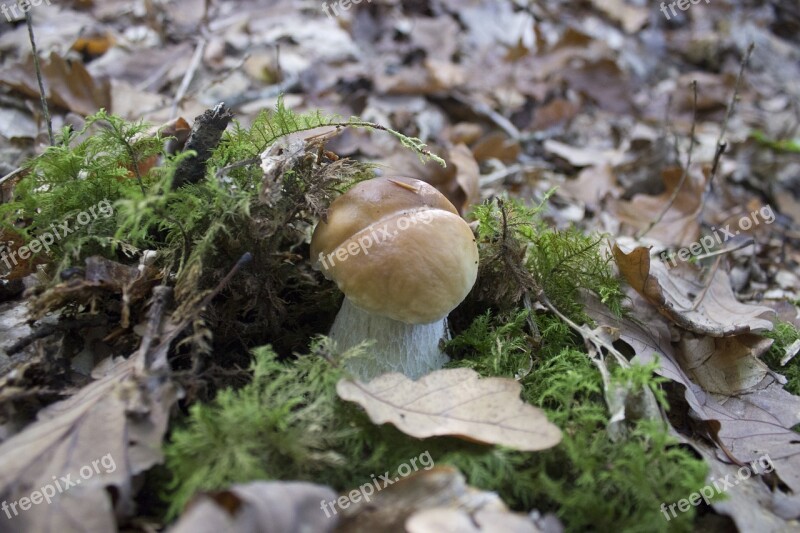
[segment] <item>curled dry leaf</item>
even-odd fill
[[[639,247],[626,254],[615,244],[612,251],[620,272],[631,286],[665,316],[680,326],[693,332],[718,337],[732,336],[750,332],[772,331],[773,323],[761,316],[767,314],[774,315],[774,311],[767,307],[742,303],[737,300],[732,290],[728,274],[720,269],[715,273],[708,288],[697,280],[699,270],[685,263],[681,263],[669,271],[662,261],[651,262],[649,248]]]
[[[448,163],[452,164],[455,174],[455,178],[451,183],[451,190],[444,193],[456,207],[462,215],[469,211],[471,206],[480,202],[480,187],[479,183],[480,169],[467,145],[460,144],[450,149],[448,153]]]
[[[323,533],[334,530],[339,518],[335,515],[328,517],[320,508],[320,501],[334,501],[337,496],[333,490],[325,486],[304,482],[254,482],[234,486],[227,490],[207,493],[196,496],[175,526],[168,531],[172,533],[217,533],[222,531],[233,533],[267,532],[272,533],[315,532]]]
[[[500,378],[482,378],[472,369],[447,369],[435,371],[414,382],[400,373],[385,374],[367,383],[343,379],[337,385],[337,392],[342,399],[359,403],[375,424],[391,423],[404,433],[417,438],[449,435],[486,444],[497,444],[524,451],[537,451],[555,446],[561,439],[561,431],[548,421],[543,411],[522,401],[519,396],[521,387],[515,380]]]

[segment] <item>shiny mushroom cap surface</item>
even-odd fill
[[[426,324],[442,319],[466,297],[477,279],[478,251],[472,231],[450,202],[432,186],[422,181],[404,177],[387,177],[373,179],[359,183],[331,204],[326,221],[321,221],[315,229],[311,244],[311,259],[315,267],[335,282],[352,303],[365,311],[410,324]]]

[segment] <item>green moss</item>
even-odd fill
[[[228,389],[221,391],[211,404],[196,403],[191,408],[185,425],[173,431],[166,452],[167,463],[173,474],[170,515],[176,516],[185,502],[197,491],[223,488],[232,483],[261,479],[307,479],[322,469],[344,464],[342,458],[332,450],[342,446],[344,436],[350,431],[345,424],[340,424],[339,412],[345,407],[336,400],[335,385],[341,374],[321,357],[328,349],[328,341],[321,340],[312,344],[312,355],[301,357],[291,364],[280,363],[270,346],[253,350],[252,382],[238,390]]]
[[[58,143],[27,163],[28,175],[18,183],[14,192],[14,201],[0,205],[0,225],[22,234],[27,241],[49,232],[59,236],[49,248],[52,261],[58,264],[69,255],[68,263],[97,252],[109,256],[118,243],[114,236],[117,225],[116,217],[96,216],[84,227],[76,222],[77,215],[103,202],[109,202],[109,209],[117,200],[139,193],[156,179],[154,174],[139,175],[138,169],[145,161],[160,154],[163,140],[156,136],[143,135],[150,127],[143,123],[129,123],[102,110],[87,119],[84,128],[76,132],[65,126],[58,138]],[[59,232],[59,225],[65,222],[74,230],[70,233]]]
[[[468,366],[487,376],[519,377],[525,400],[545,409],[550,419],[563,429],[564,441],[555,448],[534,454],[478,445],[450,438],[412,439],[390,426],[373,426],[358,408],[337,400],[334,390],[339,374],[322,358],[301,357],[295,365],[276,364],[268,350],[257,350],[253,382],[237,392],[227,391],[208,407],[194,407],[184,429],[177,431],[166,455],[174,476],[173,512],[198,488],[221,488],[228,483],[256,479],[306,479],[344,490],[361,484],[427,451],[438,465],[451,464],[463,472],[471,485],[498,492],[509,505],[522,512],[534,508],[557,513],[569,530],[690,531],[694,509],[667,522],[659,508],[689,495],[704,484],[706,465],[678,445],[662,428],[646,422],[637,423],[629,439],[612,443],[606,432],[608,417],[599,376],[584,353],[577,348],[569,330],[548,314],[535,317],[543,339],[541,351],[533,355],[526,347],[526,311],[510,316],[481,315],[465,333],[449,342],[448,351],[460,353],[451,366]],[[614,376],[619,380],[659,388],[651,372],[636,368]],[[330,352],[329,345],[317,342],[311,352]]]
[[[784,357],[786,350],[789,346],[800,338],[800,331],[793,324],[786,322],[778,321],[772,331],[764,333],[764,336],[774,339],[774,342],[770,349],[763,358],[772,370],[784,375],[788,381],[784,387],[789,392],[795,395],[800,395],[800,357],[795,357],[784,366],[780,366],[780,361]]]
[[[475,208],[473,215],[479,223],[478,232],[481,262],[477,294],[503,311],[522,307],[526,295],[529,300],[535,300],[541,291],[565,315],[579,323],[589,320],[583,312],[580,290],[594,291],[616,314],[621,314],[624,297],[619,282],[611,267],[611,257],[601,251],[600,246],[604,237],[596,235],[584,235],[575,228],[564,230],[553,229],[542,221],[539,214],[544,204],[533,207],[525,206],[519,199],[489,201]]]

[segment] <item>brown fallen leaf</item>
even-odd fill
[[[521,150],[518,140],[510,139],[502,133],[498,132],[493,132],[488,134],[478,141],[472,148],[473,154],[476,161],[481,162],[494,158],[499,160],[507,164],[513,163],[517,161]]]
[[[417,438],[450,435],[476,442],[501,445],[523,451],[537,451],[555,446],[562,439],[560,430],[548,421],[543,411],[522,401],[519,396],[521,387],[515,380],[500,378],[480,378],[476,372],[469,368],[439,370],[414,381],[399,373],[385,374],[367,383],[342,379],[337,385],[337,392],[342,399],[358,403],[366,410],[371,420],[376,424],[391,423],[404,433]]]
[[[623,0],[608,0],[602,1],[596,0],[592,0],[593,6],[620,23],[626,33],[634,33],[640,30],[647,21],[650,16],[650,10],[643,6],[633,5]]]
[[[681,338],[678,359],[685,370],[706,391],[719,394],[734,395],[750,390],[761,382],[770,370],[759,358],[773,343],[772,339],[750,334],[745,334],[733,337],[717,338],[695,335],[690,332],[684,332]]]
[[[765,522],[759,527],[769,531],[775,523],[796,518],[800,513],[800,442],[793,428],[800,422],[800,398],[785,391],[772,375],[765,376],[761,382],[745,393],[735,396],[716,395],[705,391],[688,376],[679,363],[671,341],[670,326],[665,318],[652,306],[637,294],[632,294],[632,302],[636,309],[637,321],[630,318],[619,319],[594,296],[585,295],[586,313],[599,324],[620,329],[620,340],[629,344],[637,354],[632,361],[647,365],[658,359],[657,373],[686,387],[684,395],[695,419],[713,422],[719,426],[716,436],[720,447],[716,451],[716,459],[726,464],[731,462],[726,450],[741,464],[747,464],[757,460],[767,454],[773,462],[776,474],[789,490],[776,487],[770,492],[770,504],[764,508],[769,519],[769,528]],[[781,531],[787,530],[788,524],[783,524]],[[718,510],[725,512],[726,507]]]
[[[689,173],[673,201],[672,196],[680,181],[683,171],[678,167],[671,167],[663,170],[661,176],[665,186],[665,191],[658,195],[636,194],[630,201],[622,200],[612,200],[609,204],[610,210],[616,214],[620,221],[639,232],[648,228],[654,219],[670,204],[669,209],[660,221],[652,227],[647,235],[652,238],[664,243],[683,246],[689,246],[700,237],[700,224],[698,215],[702,204],[702,196],[705,186],[704,178]]]
[[[615,174],[611,166],[606,164],[584,168],[575,180],[566,181],[558,193],[581,202],[593,211],[598,212],[603,204],[606,196],[619,196],[619,188]]]
[[[341,509],[342,519],[337,531],[343,533],[372,533],[376,531],[410,531],[409,525],[418,514],[428,510],[457,510],[461,513],[472,514],[487,512],[511,515],[507,508],[496,494],[479,490],[467,485],[464,476],[455,468],[448,466],[438,466],[428,470],[421,470],[395,482],[366,499],[362,497],[352,498],[346,509]]]
[[[560,73],[565,82],[572,89],[582,94],[585,98],[595,102],[600,108],[612,113],[627,114],[633,112],[635,107],[629,95],[633,92],[633,85],[626,74],[617,64],[616,60],[604,58],[594,61],[587,61],[576,67],[569,66]]]
[[[545,150],[564,159],[572,165],[576,167],[583,167],[606,164],[613,166],[622,162],[625,155],[619,149],[603,149],[591,147],[576,147],[551,139],[547,139],[543,145]]]
[[[739,302],[733,293],[728,274],[721,270],[717,270],[708,288],[697,280],[700,270],[684,262],[668,271],[663,262],[651,260],[648,248],[639,247],[626,254],[615,244],[612,251],[620,272],[629,284],[663,314],[678,325],[691,331],[716,337],[727,337],[749,332],[770,331],[773,327],[772,321],[761,317],[766,314],[774,315],[774,311],[767,307]]]
[[[480,202],[480,186],[479,182],[480,172],[479,167],[468,147],[460,143],[449,150],[447,160],[449,168],[452,164],[455,174],[452,189],[449,194],[444,194],[456,207],[460,214],[464,215],[472,205]]]
[[[304,482],[259,482],[235,485],[228,490],[198,494],[188,505],[180,520],[168,531],[172,533],[244,533],[267,532],[271,533],[318,532],[322,533],[332,531],[339,520],[338,515],[326,516],[320,506],[320,501],[334,501],[337,496],[333,490],[325,486]]]
[[[176,387],[162,376],[141,374],[135,371],[137,356],[117,362],[104,376],[82,389],[76,395],[39,411],[39,420],[0,445],[0,501],[19,502],[22,497],[34,501],[32,491],[40,491],[39,503],[25,511],[20,508],[18,515],[1,519],[16,531],[60,531],[65,532],[116,531],[116,516],[129,516],[133,511],[133,477],[162,461],[162,440],[168,424],[169,412],[178,395]],[[42,500],[42,494],[50,494],[50,504]]]
[[[52,51],[49,57],[41,61],[41,70],[47,93],[47,99],[54,105],[84,115],[94,114],[102,107],[111,112],[111,103],[110,84],[108,80],[100,81],[93,79],[81,62],[66,60]],[[0,84],[6,85],[32,98],[39,98],[39,91],[32,56],[24,63],[16,64],[0,72]]]

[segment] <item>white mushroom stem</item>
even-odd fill
[[[363,356],[349,358],[344,362],[345,368],[354,374],[359,379],[366,381],[385,373],[400,372],[412,379],[416,379],[434,370],[440,369],[450,359],[439,349],[439,341],[447,337],[446,318],[427,324],[409,324],[367,312],[357,307],[345,298],[331,329],[330,336],[336,342],[339,349],[343,352],[367,340],[376,341]]]

